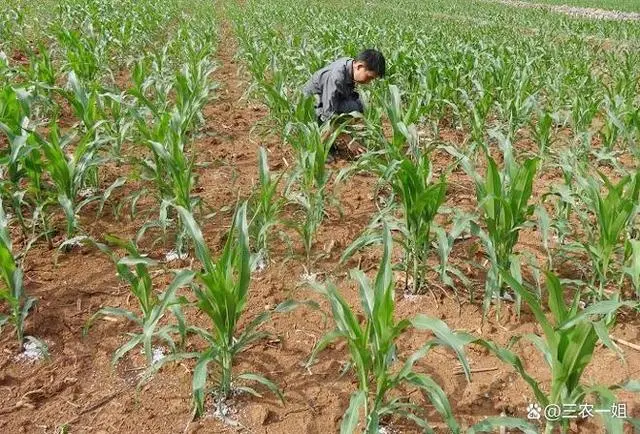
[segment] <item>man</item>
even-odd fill
[[[356,112],[363,113],[364,107],[359,95],[355,89],[355,84],[366,84],[377,78],[384,77],[386,68],[385,59],[381,52],[371,49],[366,49],[354,59],[344,57],[337,60],[314,73],[310,80],[306,83],[303,89],[304,96],[315,96],[315,111],[320,125],[331,120],[334,116],[347,113]],[[356,149],[355,153],[361,153],[363,149]],[[332,146],[331,153],[336,152]]]

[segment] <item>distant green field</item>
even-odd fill
[[[531,3],[539,3],[559,5],[563,5],[587,7],[633,12],[640,12],[640,0],[524,0]]]

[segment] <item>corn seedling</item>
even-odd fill
[[[259,151],[259,184],[253,195],[251,203],[251,207],[253,215],[249,227],[251,238],[255,244],[254,248],[262,260],[266,261],[268,257],[269,236],[272,229],[278,222],[281,211],[284,205],[283,199],[279,197],[277,189],[284,172],[280,175],[275,177],[270,173],[267,158],[267,152],[265,148],[261,147]]]
[[[99,77],[101,70],[101,65],[106,64],[105,59],[106,55],[105,50],[105,45],[98,34],[96,34],[91,23],[87,23],[84,33],[74,29],[64,28],[61,24],[55,31],[55,35],[60,45],[64,51],[66,59],[67,68],[77,74],[79,79],[88,84],[94,83]]]
[[[80,201],[79,193],[85,186],[87,177],[96,171],[102,161],[97,154],[98,150],[102,144],[101,140],[94,139],[94,130],[98,127],[99,123],[81,137],[80,141],[75,144],[75,149],[71,155],[67,154],[66,149],[74,138],[68,135],[60,136],[57,122],[54,118],[50,123],[49,128],[48,138],[42,137],[38,134],[32,133],[32,137],[40,147],[45,158],[44,170],[50,178],[57,201],[63,210],[67,220],[66,233],[68,238],[74,237],[79,225],[77,214],[84,206],[101,198],[95,194]]]
[[[407,260],[407,275],[411,273],[414,293],[418,292],[424,282],[424,274],[427,259],[433,240],[432,225],[440,207],[444,201],[446,190],[446,183],[443,177],[435,183],[431,183],[432,172],[429,154],[422,154],[416,162],[406,159],[400,162],[399,168],[391,182],[392,188],[401,201],[404,218],[404,224],[405,234],[403,242]]]
[[[353,433],[358,425],[362,409],[364,414],[362,432],[377,433],[384,419],[394,414],[404,416],[417,423],[424,429],[431,431],[429,423],[417,414],[419,407],[402,399],[387,400],[388,392],[404,384],[412,385],[422,390],[441,415],[451,432],[459,432],[460,428],[454,417],[448,400],[443,390],[431,377],[415,372],[413,365],[435,345],[450,345],[450,341],[455,340],[455,335],[445,325],[439,340],[433,341],[407,359],[402,368],[397,372],[392,369],[398,358],[396,341],[412,324],[410,320],[395,321],[394,286],[391,259],[392,242],[390,230],[385,225],[383,237],[384,253],[374,285],[361,270],[352,270],[351,277],[358,282],[360,298],[365,318],[361,325],[356,315],[333,284],[313,284],[313,288],[324,296],[330,302],[336,329],[323,337],[315,347],[309,363],[315,359],[317,353],[333,342],[340,340],[346,341],[350,356],[349,365],[354,369],[358,379],[358,389],[351,397],[349,407],[343,416],[340,433]],[[429,318],[418,318],[414,322],[424,329],[433,329]]]
[[[84,127],[84,131],[92,131],[94,135],[94,140],[98,135],[98,131],[95,127],[101,119],[102,108],[100,107],[101,103],[99,95],[96,91],[91,91],[80,82],[75,72],[71,71],[68,76],[68,85],[71,90],[61,90],[62,97],[65,97],[74,110],[76,117],[82,121]]]
[[[2,279],[0,291],[0,299],[7,303],[9,310],[9,314],[0,314],[0,328],[9,322],[15,329],[18,343],[21,348],[24,341],[24,333],[25,321],[36,300],[32,297],[26,296],[23,279],[23,272],[16,260],[12,247],[12,243],[8,228],[8,221],[0,200],[0,270],[2,274]]]
[[[208,100],[211,90],[215,87],[209,79],[214,68],[209,56],[212,49],[211,36],[207,34],[188,44],[189,62],[176,74],[173,86],[176,98],[173,108],[166,104],[167,89],[156,90],[155,95],[161,102],[149,100],[146,95],[146,88],[151,85],[144,75],[145,62],[139,62],[134,73],[134,88],[130,93],[149,109],[153,115],[155,122],[150,128],[145,118],[139,114],[137,125],[142,133],[151,152],[151,158],[145,158],[140,161],[144,172],[143,178],[154,181],[157,188],[158,198],[161,203],[159,219],[145,224],[138,233],[139,240],[149,227],[160,227],[165,233],[169,224],[168,204],[172,204],[185,208],[192,214],[200,203],[199,198],[193,196],[192,191],[196,181],[195,167],[195,151],[186,149],[190,133],[200,118],[202,108]],[[176,251],[180,257],[186,252],[185,242],[187,231],[179,215],[177,217]],[[156,83],[160,83],[166,55],[164,50],[161,55],[157,55],[153,63],[155,71]]]
[[[108,236],[107,240],[125,249],[128,255],[119,259],[107,248],[101,245],[101,250],[107,253],[115,263],[119,277],[130,285],[130,291],[138,303],[140,314],[123,308],[109,307],[102,308],[93,315],[85,325],[83,333],[85,336],[89,329],[97,319],[107,317],[124,317],[140,328],[140,333],[129,333],[130,339],[116,350],[112,359],[114,365],[129,352],[138,346],[142,345],[149,367],[153,362],[153,351],[152,346],[154,339],[164,342],[175,352],[176,346],[171,334],[175,332],[179,333],[183,342],[186,335],[186,327],[180,306],[186,303],[186,299],[177,296],[177,291],[182,287],[188,286],[194,278],[194,273],[188,270],[182,270],[176,273],[172,281],[160,296],[155,292],[149,267],[156,266],[156,262],[142,255],[131,241],[127,242]],[[158,327],[169,308],[179,321],[177,325],[169,324]]]
[[[629,226],[637,217],[639,208],[640,190],[640,172],[623,177],[617,184],[613,184],[604,174],[598,173],[607,191],[606,197],[601,191],[602,185],[594,178],[581,178],[581,182],[584,183],[582,198],[591,213],[581,216],[587,233],[587,239],[581,244],[588,253],[595,270],[594,276],[598,283],[598,291],[597,298],[601,300],[604,295],[604,289],[611,279],[610,273],[616,258],[621,256],[621,252],[625,246],[625,239]],[[589,214],[595,215],[595,225],[589,222]]]
[[[202,266],[202,271],[196,273],[198,285],[194,287],[198,308],[211,320],[211,328],[207,330],[195,327],[189,327],[207,342],[208,348],[200,353],[188,353],[181,357],[198,358],[192,381],[195,414],[199,416],[204,412],[205,400],[211,389],[208,384],[213,380],[218,405],[228,398],[233,390],[240,390],[259,396],[255,389],[235,383],[242,380],[260,383],[282,399],[282,394],[276,385],[265,377],[254,373],[233,374],[233,364],[235,357],[252,343],[266,336],[264,332],[257,331],[258,327],[268,320],[271,312],[265,311],[250,322],[242,330],[237,326],[245,308],[251,276],[248,226],[246,213],[248,207],[244,202],[235,213],[232,227],[220,257],[214,262],[200,229],[190,213],[184,207],[177,208],[194,242],[196,255]],[[211,362],[217,366],[216,373],[211,375],[209,369]]]
[[[502,360],[514,366],[533,390],[536,400],[540,406],[557,405],[561,408],[565,405],[575,408],[584,403],[586,397],[593,394],[602,399],[607,399],[613,390],[624,388],[630,390],[634,389],[634,382],[608,387],[597,385],[586,385],[582,379],[583,374],[591,361],[597,344],[601,342],[609,348],[621,354],[611,339],[609,333],[615,322],[617,311],[624,307],[634,307],[635,303],[609,300],[596,303],[583,310],[579,310],[581,292],[577,290],[570,305],[565,302],[566,288],[562,287],[560,280],[550,272],[546,273],[548,298],[547,305],[553,316],[549,320],[546,315],[540,299],[508,273],[503,273],[504,279],[521,297],[529,307],[543,331],[543,335],[530,334],[523,337],[531,342],[542,355],[551,372],[551,382],[545,394],[540,383],[523,371],[520,359],[506,351],[496,353]],[[564,418],[559,421],[547,421],[544,433],[551,433],[558,426],[564,434],[568,431],[569,419]],[[615,421],[610,413],[603,412],[607,424],[619,424],[621,433],[623,420]]]
[[[476,186],[476,193],[481,222],[486,226],[483,230],[477,222],[471,222],[471,232],[479,237],[482,241],[491,266],[488,271],[483,305],[485,314],[493,297],[500,299],[504,294],[504,286],[501,276],[502,270],[510,270],[513,257],[513,250],[518,241],[520,229],[527,223],[534,210],[534,206],[528,203],[532,193],[533,181],[537,171],[538,159],[528,159],[521,165],[515,161],[510,153],[510,147],[506,147],[504,153],[505,167],[500,171],[495,160],[486,152],[487,168],[484,178],[472,167],[468,159],[464,158],[462,162],[464,169],[474,181]]]
[[[324,218],[327,195],[326,190],[330,175],[326,166],[326,161],[331,147],[341,132],[343,127],[334,128],[331,124],[327,123],[321,127],[315,122],[298,123],[291,127],[295,132],[289,133],[290,140],[296,151],[297,163],[296,169],[285,189],[285,196],[294,203],[300,205],[304,211],[304,219],[302,223],[294,226],[301,236],[306,254],[307,266],[310,266],[311,258],[311,251],[315,236]],[[298,191],[291,191],[295,183],[298,187]]]
[[[554,119],[553,114],[545,110],[538,110],[538,114],[536,119],[530,122],[530,126],[533,138],[538,146],[538,156],[541,158],[545,158],[549,153],[553,140],[553,129]]]
[[[114,159],[119,166],[123,161],[122,149],[124,144],[130,141],[134,124],[134,120],[130,112],[133,109],[127,99],[127,93],[123,92],[119,94],[113,93],[106,93],[101,95],[102,101],[102,112],[99,117],[109,120],[105,125],[108,135],[112,138],[111,149],[111,154]]]
[[[29,55],[30,62],[28,68],[27,75],[34,86],[36,95],[42,91],[43,96],[48,98],[50,95],[50,90],[55,87],[56,83],[57,72],[53,64],[52,57],[52,53],[48,47],[43,43],[39,43],[36,50],[30,50]]]
[[[405,154],[404,146],[408,146],[410,150],[415,152],[418,145],[418,138],[415,123],[418,119],[419,99],[413,98],[407,108],[403,109],[399,88],[395,85],[389,85],[389,97],[385,105],[386,112],[392,127],[393,133],[392,139],[389,144],[390,150],[394,153],[394,157]]]
[[[427,266],[427,261],[432,245],[436,240],[434,228],[434,221],[440,207],[444,201],[446,190],[446,182],[443,176],[436,182],[432,182],[432,175],[430,157],[428,153],[420,154],[416,162],[406,157],[401,160],[396,160],[385,171],[391,173],[389,182],[395,195],[399,198],[403,219],[393,224],[399,230],[400,238],[399,242],[403,247],[405,254],[405,288],[417,294],[425,285],[424,277]],[[342,256],[342,262],[363,247],[381,241],[379,224],[375,223],[348,247]],[[383,219],[376,218],[376,222],[380,223]]]

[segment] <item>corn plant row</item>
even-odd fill
[[[58,239],[61,250],[71,248],[86,235],[81,221],[90,205],[99,217],[117,191],[130,180],[138,181],[142,172],[142,188],[112,204],[117,217],[126,202],[130,202],[132,217],[136,212],[136,203],[146,192],[154,195],[160,208],[159,218],[140,229],[140,238],[149,227],[160,226],[165,239],[168,232],[175,232],[174,242],[178,251],[185,251],[186,230],[177,213],[167,214],[173,204],[194,212],[200,201],[193,196],[195,152],[189,146],[202,121],[201,111],[215,87],[211,74],[214,69],[215,31],[211,6],[204,3],[189,6],[193,15],[184,14],[184,5],[178,2],[165,9],[152,2],[130,2],[114,0],[110,2],[62,2],[57,5],[58,21],[29,21],[27,15],[39,11],[25,2],[3,11],[2,19],[24,30],[24,40],[5,40],[0,58],[0,136],[6,147],[1,154],[0,196],[4,207],[12,214],[3,227],[16,223],[22,232],[25,250],[44,237],[52,249]],[[18,262],[13,259],[11,240],[6,236],[6,301],[12,313],[2,319],[15,325],[22,345],[24,320],[34,300],[24,295]],[[147,347],[162,312],[151,311],[155,304],[147,287],[144,314],[145,334],[139,336]],[[91,65],[112,65],[114,73],[130,67],[131,80],[119,88]],[[122,32],[133,32],[130,37],[140,42],[147,52],[128,52],[112,36],[117,24]],[[28,22],[42,30],[41,39],[37,46],[27,44]],[[101,166],[112,162],[121,169],[121,177],[107,179],[101,173]],[[109,63],[105,57],[111,49],[133,57],[123,64]],[[184,19],[170,36],[165,26],[180,15]],[[22,64],[17,56],[24,54],[30,61]],[[122,269],[120,274],[131,281],[131,275]],[[180,56],[173,52],[179,44]],[[165,302],[173,306],[170,296]]]

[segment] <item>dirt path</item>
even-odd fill
[[[598,8],[582,7],[563,5],[554,5],[544,4],[515,0],[481,0],[484,1],[525,8],[544,9],[553,12],[561,13],[575,17],[602,20],[631,21],[635,21],[640,20],[640,13],[600,9]]]

